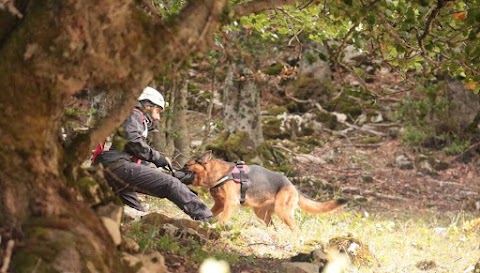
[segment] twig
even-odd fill
[[[385,134],[374,130],[371,130],[367,129],[354,125],[342,120],[337,118],[337,121],[345,125],[350,128],[358,130],[364,132],[372,134],[376,136],[382,137],[386,136]],[[315,103],[315,105],[321,112],[329,114],[333,116],[337,116],[333,113],[331,113],[325,110],[319,103]]]
[[[156,17],[162,18],[161,14],[157,11],[153,4],[148,0],[142,0],[143,4],[147,7],[152,14],[154,16],[158,16]]]
[[[7,273],[7,271],[9,267],[11,259],[11,257],[14,245],[15,245],[15,241],[13,240],[9,240],[7,243],[4,259],[3,257],[3,264],[1,270],[0,268],[0,273]]]
[[[480,146],[480,142],[476,143],[467,148],[466,150],[459,155],[454,158],[450,163],[453,162],[457,161],[458,159],[462,157],[467,153],[471,151],[479,146]]]
[[[0,0],[0,10],[4,10],[5,9],[13,15],[14,15],[21,19],[23,16],[21,12],[16,8],[14,4],[14,0]]]

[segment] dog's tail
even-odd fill
[[[299,207],[303,210],[310,213],[323,213],[331,211],[339,208],[342,207],[348,203],[348,200],[343,198],[321,202],[313,200],[300,193],[299,198]]]

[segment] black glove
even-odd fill
[[[194,173],[180,170],[173,172],[173,176],[180,180],[183,184],[188,185],[190,185],[192,182],[194,178]]]
[[[154,163],[157,168],[162,167],[164,167],[168,165],[170,161],[167,157],[165,157],[161,156],[160,158],[152,162],[153,163]]]

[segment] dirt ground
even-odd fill
[[[469,163],[459,163],[456,156],[447,156],[440,152],[428,155],[444,163],[445,169],[437,171],[433,174],[427,174],[415,168],[403,170],[396,165],[395,158],[400,154],[404,154],[414,160],[420,156],[418,152],[414,152],[400,144],[398,140],[390,140],[372,145],[356,145],[346,139],[335,139],[327,146],[316,148],[312,154],[325,160],[324,164],[304,163],[296,165],[298,176],[311,176],[324,183],[324,188],[317,185],[302,184],[297,186],[302,192],[317,199],[329,199],[333,196],[351,199],[348,209],[388,217],[397,217],[402,214],[409,218],[419,215],[431,215],[440,219],[450,213],[457,213],[461,211],[467,211],[471,214],[480,215],[476,203],[480,200],[479,191],[480,185],[478,161],[473,160]],[[231,271],[240,273],[281,272],[280,265],[289,259],[284,260],[264,258],[256,258],[254,264],[250,261],[241,260],[237,263],[231,265]],[[184,266],[188,258],[164,253],[169,269],[173,272],[182,272],[189,273],[198,272],[198,266]]]
[[[323,147],[314,151],[314,155],[321,157],[330,151],[335,151],[330,161],[325,164],[317,165],[308,164],[300,166],[301,173],[323,179],[328,184],[334,185],[340,195],[353,200],[353,205],[359,209],[367,210],[373,212],[414,212],[423,211],[440,215],[445,212],[464,210],[474,212],[478,212],[480,181],[478,161],[473,160],[469,163],[458,163],[458,156],[448,156],[440,152],[428,155],[444,165],[443,169],[429,173],[423,172],[416,167],[404,170],[398,167],[395,162],[396,157],[401,154],[405,154],[414,161],[424,155],[410,151],[399,143],[398,140],[391,140],[372,145],[354,145],[345,140],[337,141],[334,147]]]

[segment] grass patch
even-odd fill
[[[274,217],[274,226],[266,227],[263,222],[256,218],[250,208],[239,208],[227,226],[222,229],[222,236],[218,241],[201,244],[194,242],[180,245],[171,238],[159,238],[147,229],[133,226],[132,230],[136,235],[128,235],[141,244],[142,249],[149,248],[161,251],[173,251],[180,255],[188,256],[191,261],[197,263],[209,257],[225,260],[233,265],[239,262],[255,264],[257,258],[287,259],[300,253],[307,253],[327,245],[332,238],[346,236],[358,239],[367,245],[372,256],[368,262],[350,266],[347,272],[425,272],[423,268],[426,261],[435,266],[434,272],[463,272],[468,267],[475,264],[480,255],[479,244],[479,221],[472,215],[462,212],[437,214],[418,212],[394,212],[378,214],[355,211],[355,207],[343,211],[319,215],[313,215],[297,210],[295,215],[299,229],[298,234],[294,234],[278,218]],[[156,199],[156,204],[150,209],[175,217],[187,217],[170,202]]]

